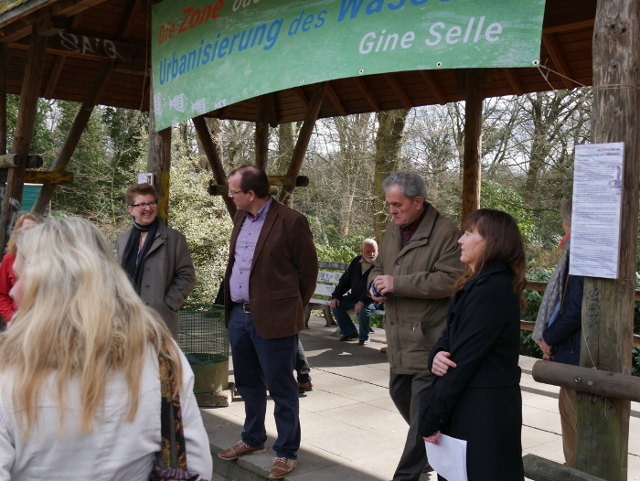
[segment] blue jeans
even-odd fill
[[[334,309],[332,309],[333,314],[343,336],[348,336],[356,334],[359,334],[359,341],[365,341],[369,339],[369,324],[371,312],[375,310],[375,303],[364,305],[360,312],[357,316],[359,325],[359,330],[355,326],[347,311],[354,309],[355,305],[358,301],[354,299],[341,299],[339,305]]]
[[[274,414],[278,436],[273,448],[277,456],[296,459],[301,437],[299,418],[299,398],[297,384],[293,374],[298,343],[298,335],[274,339],[265,339],[258,334],[250,314],[246,313],[238,306],[234,306],[231,312],[228,330],[233,361],[234,376],[237,388],[245,404],[245,419],[242,440],[252,447],[262,447],[267,438],[264,422],[267,404],[267,388],[275,404]]]

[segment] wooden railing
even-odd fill
[[[547,283],[543,282],[531,281],[527,281],[525,288],[525,290],[532,290],[542,292],[546,289]],[[533,331],[535,323],[533,322],[521,320],[520,322],[522,330]],[[634,333],[633,338],[633,343],[634,347],[640,347],[640,335]],[[640,302],[640,290],[635,290],[635,300]]]

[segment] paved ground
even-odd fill
[[[384,344],[384,332],[379,328],[368,346],[340,342],[331,335],[334,329],[324,327],[324,320],[317,318],[310,321],[310,328],[300,334],[312,368],[314,391],[301,398],[300,407],[302,438],[298,467],[288,479],[300,481],[390,480],[404,444],[407,426],[396,410],[388,394],[388,366],[385,355],[378,351]],[[531,368],[536,359],[521,357],[523,408],[523,454],[531,453],[559,462],[563,462],[559,416],[557,412],[557,387],[537,383],[531,376]],[[215,454],[239,440],[244,414],[244,406],[240,397],[235,397],[230,406],[225,408],[204,409],[203,414],[214,452],[214,480],[219,481],[229,479],[247,481],[264,481],[274,455],[270,449],[267,453],[250,455],[235,461],[221,461]],[[640,481],[640,405],[632,402],[632,415],[630,428],[628,481]],[[267,417],[268,447],[273,444],[276,430],[271,412],[273,404],[269,401]],[[421,479],[435,481],[437,476],[424,474]]]

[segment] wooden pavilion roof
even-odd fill
[[[49,35],[42,83],[39,95],[44,98],[83,102],[106,61],[116,56],[116,66],[97,100],[99,104],[143,110],[149,109],[150,55],[149,29],[152,0],[15,0],[0,10],[0,42],[7,48],[7,93],[20,93],[33,25],[37,25],[38,31]],[[592,39],[596,0],[547,0],[544,20],[540,68],[490,69],[482,92],[486,97],[570,88],[592,84]],[[466,98],[462,70],[427,70],[383,74],[328,81],[327,95],[319,113],[319,118],[456,101]],[[218,118],[254,121],[265,120],[272,124],[303,120],[315,86],[310,85],[267,94],[263,100],[252,98],[206,114]],[[257,119],[259,111],[266,112],[267,118]]]

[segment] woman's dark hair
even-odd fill
[[[469,213],[462,228],[466,231],[476,229],[486,242],[485,250],[476,264],[476,268],[474,272],[468,266],[462,277],[456,282],[455,290],[461,289],[465,282],[478,274],[489,261],[500,261],[507,265],[512,282],[514,293],[520,297],[525,285],[526,260],[523,240],[517,224],[511,215],[502,211],[490,209],[480,209]]]
[[[245,165],[235,169],[229,174],[229,178],[237,173],[241,174],[240,187],[243,192],[247,192],[251,190],[255,193],[258,198],[266,198],[269,194],[269,181],[265,172],[251,165]]]

